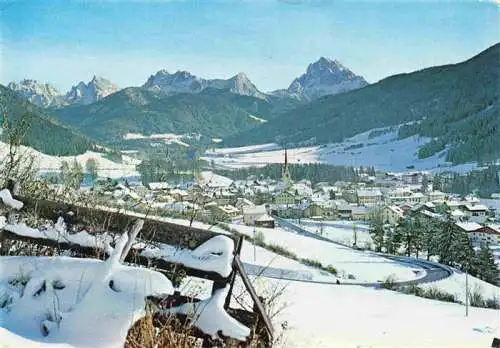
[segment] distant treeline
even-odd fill
[[[365,173],[374,176],[376,170],[372,167],[362,167],[358,168],[325,164],[314,163],[312,164],[290,164],[289,167],[291,176],[294,181],[305,179],[309,180],[313,183],[324,182],[334,183],[337,181],[353,181],[357,179],[360,173]],[[259,178],[282,179],[283,164],[269,164],[263,167],[256,167],[242,168],[231,170],[216,170],[216,173],[230,178],[234,180],[244,180],[252,176]]]
[[[488,198],[494,193],[500,192],[500,183],[499,179],[500,165],[491,165],[486,169],[472,171],[466,174],[450,173],[445,173],[434,176],[433,183],[434,188],[441,191],[465,195],[475,193],[481,197]]]

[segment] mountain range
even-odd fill
[[[171,133],[177,134],[198,133],[210,139],[214,137],[223,138],[254,127],[266,121],[281,109],[289,110],[298,105],[292,101],[276,101],[272,102],[256,97],[236,94],[226,90],[214,88],[206,88],[197,93],[189,92],[169,94],[138,87],[130,87],[121,90],[93,104],[67,107],[53,110],[54,114],[60,120],[90,135],[95,139],[105,143],[116,143],[125,138],[127,133],[139,133],[145,135]]]
[[[26,79],[19,82],[10,82],[7,87],[14,91],[23,98],[38,106],[46,108],[56,108],[71,105],[87,105],[95,102],[109,95],[118,91],[120,88],[108,80],[101,77],[94,76],[88,83],[82,81],[71,88],[68,92],[64,94],[58,91],[55,87],[48,83],[41,83],[35,80],[30,79]]]
[[[198,93],[207,88],[226,90],[236,94],[255,97],[266,100],[267,98],[266,94],[260,92],[244,73],[239,73],[227,80],[221,79],[212,79],[212,80],[200,78],[186,71],[178,71],[172,74],[165,70],[161,70],[150,77],[142,87],[149,90],[162,92],[169,95],[181,93]]]
[[[321,57],[318,61],[309,65],[305,74],[295,79],[287,89],[275,91],[266,94],[258,89],[245,74],[241,72],[228,79],[205,79],[196,76],[187,71],[179,71],[171,73],[164,69],[157,72],[149,77],[141,87],[151,91],[172,95],[182,93],[199,93],[207,88],[218,89],[245,96],[255,97],[267,101],[278,98],[290,98],[306,102],[324,95],[341,93],[368,85],[362,77],[356,75],[337,61]],[[74,86],[65,94],[60,93],[56,88],[47,83],[40,83],[35,80],[24,80],[17,83],[13,82],[9,83],[8,87],[17,92],[24,98],[37,105],[43,107],[59,108],[71,105],[88,105],[98,101],[109,95],[119,91],[119,87],[108,80],[95,76],[88,83],[80,82]]]
[[[107,80],[95,77],[88,83],[79,83],[63,96],[49,85],[26,80],[19,84],[8,85],[21,97],[32,103],[48,107],[44,113],[41,108],[36,112],[46,119],[57,118],[56,124],[65,123],[97,141],[109,144],[119,144],[129,132],[147,135],[167,133],[181,134],[198,133],[209,138],[223,138],[222,146],[240,146],[273,142],[288,146],[337,142],[371,129],[398,126],[399,137],[420,136],[430,140],[418,150],[418,157],[424,158],[439,153],[452,163],[500,159],[500,44],[496,44],[463,63],[426,68],[419,71],[391,76],[371,85],[335,60],[323,58],[309,65],[305,73],[293,81],[288,88],[267,93],[260,92],[243,72],[229,79],[203,79],[184,71],[172,73],[162,70],[149,77],[142,87],[129,87],[120,90]]]

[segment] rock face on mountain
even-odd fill
[[[82,81],[77,84],[78,85],[72,87],[70,91],[65,95],[64,100],[66,104],[70,104],[87,105],[96,102],[109,95],[118,91],[119,87],[108,80],[94,75],[91,81],[86,84]]]
[[[47,83],[41,83],[35,80],[29,79],[24,79],[18,83],[14,82],[9,83],[7,87],[12,90],[16,92],[20,97],[38,106],[42,107],[46,107],[57,106],[62,102],[63,96],[55,87]]]
[[[41,83],[35,80],[27,79],[23,80],[18,83],[14,82],[9,83],[7,87],[15,92],[22,98],[38,106],[46,108],[51,107],[61,107],[75,104],[80,105],[87,105],[95,102],[109,95],[118,91],[119,87],[112,83],[108,80],[101,77],[94,76],[90,82],[86,83],[82,81],[72,87],[70,91],[65,94],[60,93],[55,87],[47,83]]]
[[[277,96],[290,96],[299,99],[310,101],[326,95],[332,95],[346,92],[360,88],[368,85],[367,81],[362,77],[355,74],[336,60],[332,60],[327,58],[322,57],[317,61],[308,65],[307,72],[295,79],[286,90],[282,90],[274,91],[273,94]]]
[[[198,93],[207,88],[212,88],[226,90],[236,94],[256,97],[262,99],[266,99],[266,95],[258,90],[255,86],[244,73],[240,73],[228,79],[206,79],[200,78],[186,71],[178,71],[172,74],[165,70],[161,70],[151,76],[142,87],[149,90],[161,92],[171,95],[179,93]]]

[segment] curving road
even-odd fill
[[[445,279],[453,274],[453,269],[435,262],[409,257],[372,252],[375,255],[398,262],[412,265],[424,269],[426,273],[424,277],[407,281],[396,281],[396,285],[405,286],[415,284],[422,284]],[[322,281],[314,280],[312,274],[306,271],[300,271],[270,267],[266,267],[245,263],[244,266],[248,274],[257,276],[294,281],[323,284],[338,284],[335,276],[328,274],[324,272],[325,277],[329,276],[334,279],[330,281]],[[291,229],[301,235],[345,247],[351,248],[350,246],[337,242],[331,240],[327,238],[306,230],[296,225],[278,217],[273,216],[280,225]],[[339,279],[341,285],[356,285],[374,287],[380,287],[380,282],[370,283]]]

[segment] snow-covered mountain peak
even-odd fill
[[[324,57],[320,57],[316,62],[309,64],[305,73],[293,81],[288,88],[286,92],[308,100],[315,99],[325,95],[343,93],[355,89],[363,87],[368,84],[364,78],[355,74],[343,65],[337,60]]]
[[[226,80],[222,79],[204,79],[196,76],[187,71],[178,71],[171,75],[167,70],[163,69],[152,75],[148,79],[142,87],[149,90],[158,91],[169,94],[184,93],[198,93],[208,87],[218,89],[228,90],[233,93],[244,95],[253,96],[265,99],[266,97],[264,93],[260,92],[244,73],[241,72],[234,76]]]
[[[7,87],[16,92],[23,98],[38,106],[43,107],[57,106],[60,103],[62,95],[55,87],[48,83],[42,83],[32,79],[25,79],[19,82],[10,82]]]
[[[118,91],[119,87],[110,81],[102,77],[94,75],[92,79],[87,83],[80,81],[77,85],[72,87],[70,91],[65,95],[64,100],[68,104],[80,104],[85,105],[93,103],[109,95]]]
[[[334,73],[340,71],[350,71],[342,65],[339,61],[335,59],[333,60],[329,58],[320,57],[318,61],[310,64],[307,69],[307,74],[330,73]]]

